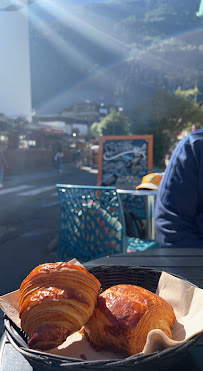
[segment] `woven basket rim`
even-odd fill
[[[161,361],[161,359],[165,357],[169,357],[175,360],[177,355],[181,352],[185,352],[189,348],[194,345],[203,337],[203,332],[192,337],[192,338],[185,342],[158,352],[154,352],[147,355],[139,354],[121,359],[116,359],[110,360],[108,359],[100,361],[90,361],[82,360],[75,358],[66,357],[58,355],[54,355],[47,353],[29,349],[23,338],[24,334],[22,330],[17,328],[17,327],[12,321],[12,320],[5,315],[4,318],[4,323],[7,335],[9,340],[16,349],[32,364],[32,361],[38,362],[44,362],[48,360],[58,363],[62,362],[62,364],[73,365],[83,365],[87,367],[87,365],[105,367],[105,365],[109,367],[114,366],[125,365],[123,364],[129,365],[142,362],[142,361],[147,362],[151,361],[157,358]],[[86,263],[85,267],[89,272],[93,271],[97,269],[101,271],[101,272],[105,270],[109,271],[117,269],[118,270],[122,268],[122,270],[128,269],[136,271],[143,271],[158,273],[158,274],[163,272],[162,270],[158,270],[152,267],[138,267],[127,265],[98,265],[90,266]],[[172,273],[168,273],[178,278],[180,278],[194,286],[197,287],[197,286],[186,279],[178,275]]]
[[[88,267],[88,262],[84,264],[84,267],[89,271],[91,271],[95,269],[99,269],[100,268],[104,270],[109,269],[115,270],[116,269],[128,269],[135,270],[152,272],[160,274],[163,272],[164,272],[173,276],[177,278],[181,279],[186,282],[193,286],[198,287],[197,285],[193,283],[189,280],[180,275],[170,272],[165,272],[167,271],[156,269],[158,268],[142,266],[138,266],[119,264],[106,265],[104,264],[91,266],[90,264]]]
[[[181,351],[184,352],[189,348],[193,346],[203,338],[203,332],[194,336],[186,342],[163,350],[158,352],[154,352],[147,355],[137,354],[133,356],[128,357],[124,359],[117,359],[109,360],[109,359],[98,361],[84,361],[77,358],[73,358],[56,355],[51,354],[30,349],[25,346],[19,345],[17,339],[15,335],[12,321],[7,316],[4,320],[6,331],[6,335],[8,339],[13,346],[18,351],[32,364],[32,361],[39,362],[46,362],[47,360],[55,362],[60,366],[60,362],[67,364],[67,367],[71,363],[72,365],[73,361],[75,365],[82,365],[86,366],[89,365],[95,366],[99,364],[105,366],[105,364],[109,366],[114,365],[125,364],[129,364],[129,366],[137,362],[139,363],[143,361],[151,361],[157,358],[161,361],[165,357],[171,357],[171,361],[176,359],[177,354]]]

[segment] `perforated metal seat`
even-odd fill
[[[127,239],[127,251],[129,252],[140,251],[144,251],[148,249],[155,249],[160,248],[160,247],[159,243],[155,240],[143,240],[139,238],[135,238],[129,237]]]
[[[59,196],[61,208],[61,220],[57,256],[57,260],[68,261],[72,256],[81,261],[86,261],[108,255],[125,252],[127,251],[127,239],[124,226],[125,226],[123,211],[119,195],[114,187],[85,186],[77,185],[71,185],[57,184],[57,189]]]

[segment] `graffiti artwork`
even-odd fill
[[[98,171],[98,184],[104,186],[115,186],[118,188],[132,189],[141,182],[142,178],[148,171],[148,169],[152,168],[152,147],[153,137],[150,135],[138,136],[115,136],[101,137],[100,139]]]

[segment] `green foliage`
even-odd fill
[[[182,90],[181,87],[177,87],[179,88],[175,91],[175,95],[181,97],[186,98],[190,98],[192,97],[195,102],[195,100],[199,92],[197,86],[196,86],[192,89]]]
[[[197,88],[185,90],[185,91],[178,87],[174,94],[171,93],[165,89],[158,89],[151,97],[151,101],[147,104],[146,102],[135,106],[128,112],[128,117],[124,114],[119,112],[113,111],[100,122],[92,124],[91,129],[92,135],[96,137],[103,135],[127,135],[132,134],[136,135],[143,134],[153,134],[153,152],[154,166],[160,167],[164,166],[164,159],[166,155],[177,140],[177,137],[184,129],[190,131],[193,125],[197,129],[203,127],[203,108],[198,107],[194,100],[194,96],[199,92]]]
[[[130,128],[130,122],[127,116],[124,114],[120,112],[116,111],[113,111],[98,123],[94,123],[91,127],[91,134],[96,137],[98,136],[113,135],[125,135],[129,134]]]
[[[99,122],[94,122],[91,126],[90,128],[91,136],[96,138],[102,135],[100,124]]]
[[[141,110],[139,106],[134,108],[131,114],[131,120],[135,114],[132,126],[132,130],[133,134],[140,134],[141,127],[143,126],[143,133],[153,134],[154,142],[154,162],[155,166],[159,166],[163,165],[164,159],[170,148],[177,140],[177,135],[181,133],[183,129],[191,130],[192,125],[195,125],[196,129],[203,127],[203,112],[194,101],[188,98],[195,92],[194,88],[184,92],[179,89],[174,95],[163,89],[158,89],[152,97],[151,104]]]

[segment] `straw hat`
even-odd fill
[[[158,190],[159,186],[160,183],[164,173],[152,173],[145,175],[142,179],[142,183],[140,185],[136,186],[136,189],[143,189]]]

